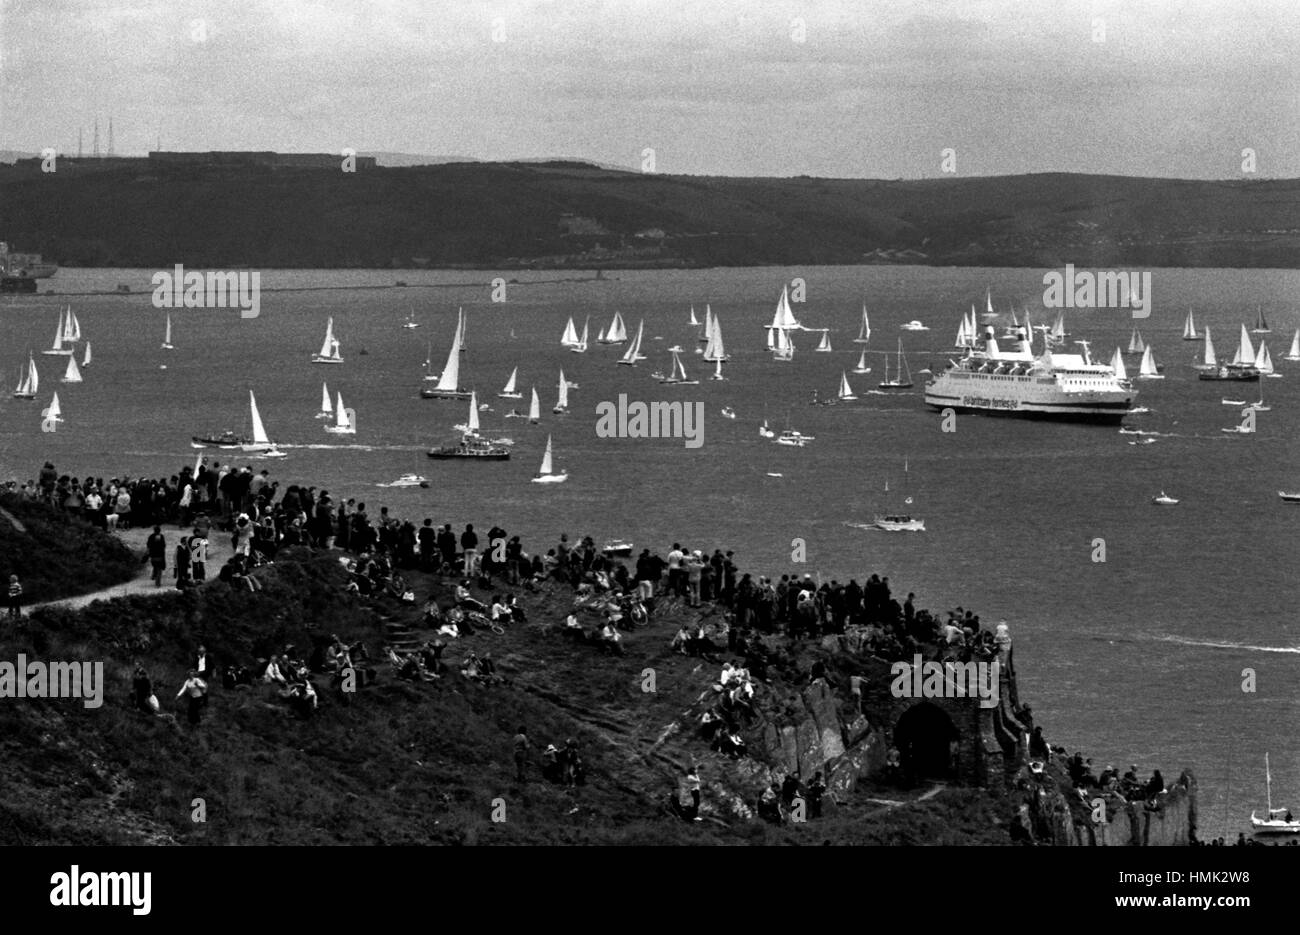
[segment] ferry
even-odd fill
[[[969,347],[960,361],[949,361],[948,367],[930,377],[925,388],[925,403],[934,408],[1025,417],[1118,424],[1129,411],[1138,393],[1109,366],[1092,361],[1086,341],[1075,341],[1082,346],[1082,354],[1062,354],[1048,348],[1035,357],[1022,326],[1016,350],[1001,350],[991,327],[986,327],[983,347]]]

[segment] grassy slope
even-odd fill
[[[1060,174],[906,181],[697,177],[638,174],[570,164],[485,164],[384,169],[352,174],[328,171],[125,169],[99,174],[0,172],[0,199],[6,204],[6,239],[71,264],[169,267],[178,262],[193,266],[319,267],[388,265],[394,258],[429,257],[435,266],[494,264],[577,253],[597,242],[617,248],[621,236],[656,226],[669,234],[661,260],[703,265],[860,262],[870,251],[912,249],[929,255],[923,262],[978,265],[1078,265],[1294,266],[1300,234],[1300,181],[1191,181]],[[561,237],[559,218],[565,212],[596,220],[609,236]]]
[[[119,541],[87,524],[50,509],[39,503],[12,496],[0,497],[0,505],[25,527],[25,533],[18,532],[8,520],[0,516],[0,582],[7,588],[9,574],[18,574],[24,589],[24,605],[91,592],[129,580],[140,570],[140,559]]]
[[[923,803],[890,810],[866,799],[905,797],[897,790],[861,790],[852,804],[808,825],[773,828],[761,822],[719,819],[688,825],[670,817],[663,800],[691,757],[714,757],[699,741],[675,736],[649,753],[655,740],[716,675],[713,664],[666,653],[674,612],[628,637],[629,653],[618,660],[563,640],[553,628],[572,598],[567,588],[527,598],[531,623],[503,635],[477,635],[447,649],[453,663],[468,649],[491,650],[509,684],[486,688],[450,675],[438,683],[414,685],[395,680],[384,664],[379,683],[345,706],[325,689],[316,719],[295,721],[267,688],[213,692],[210,708],[199,730],[134,713],[125,704],[132,660],[146,660],[166,709],[173,710],[188,650],[202,640],[219,659],[263,657],[289,641],[305,648],[315,632],[380,644],[379,621],[371,606],[343,596],[336,558],[303,556],[303,561],[282,561],[265,574],[266,590],[256,595],[216,588],[91,606],[82,612],[46,610],[20,632],[0,631],[0,660],[24,651],[39,658],[104,659],[108,688],[106,705],[93,712],[72,701],[8,701],[0,706],[0,754],[8,765],[0,774],[0,843],[781,843],[1006,843],[1007,801],[978,790],[948,790]],[[536,748],[576,736],[589,766],[589,782],[574,795],[539,780],[514,784],[510,738],[519,722],[527,723]],[[389,603],[381,611],[414,623],[419,609]],[[658,692],[641,693],[641,671],[656,668]],[[191,822],[191,802],[205,798],[208,822]],[[506,822],[491,822],[492,799],[506,800]],[[441,585],[416,575],[420,596]]]

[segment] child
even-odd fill
[[[21,602],[22,588],[19,578],[16,574],[11,574],[9,578],[8,590],[7,594],[8,598],[8,617],[17,619],[21,617]]]

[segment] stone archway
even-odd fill
[[[894,745],[900,752],[902,770],[905,775],[917,780],[926,779],[946,780],[954,778],[952,746],[959,741],[960,735],[949,716],[934,704],[923,701],[909,708],[899,718],[893,731]]]

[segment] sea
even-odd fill
[[[688,271],[260,270],[260,316],[241,319],[238,309],[171,309],[173,350],[161,349],[166,312],[152,304],[152,269],[63,269],[40,285],[58,293],[0,297],[0,379],[10,392],[35,351],[42,389],[35,401],[0,397],[0,479],[33,477],[46,459],[72,475],[172,475],[199,455],[189,443],[195,433],[249,429],[249,389],[269,432],[288,454],[277,461],[206,452],[208,459],[266,467],[282,484],[309,483],[391,513],[522,534],[526,550],[552,547],[562,532],[666,551],[673,544],[734,550],[740,568],[757,574],[810,573],[824,581],[887,575],[896,595],[915,592],[917,607],[973,609],[987,625],[1007,620],[1016,650],[1021,697],[1050,742],[1092,757],[1096,768],[1159,768],[1170,783],[1190,767],[1198,778],[1201,837],[1248,833],[1250,812],[1265,812],[1265,753],[1271,761],[1274,803],[1300,808],[1300,505],[1281,502],[1277,491],[1300,489],[1300,364],[1282,360],[1300,323],[1300,271],[1152,269],[1149,319],[1124,309],[1067,309],[1071,338],[1087,338],[1097,360],[1127,346],[1136,326],[1165,371],[1165,380],[1140,382],[1137,404],[1150,410],[1115,428],[962,415],[944,432],[943,418],[921,401],[925,367],[937,370],[956,354],[951,349],[962,315],[990,295],[996,309],[1049,323],[1055,311],[1043,307],[1045,270],[902,266],[710,269]],[[426,450],[455,440],[469,404],[418,396],[429,359],[435,373],[448,357],[459,308],[465,310],[461,384],[491,408],[480,413],[485,435],[511,441],[506,463],[431,461]],[[1191,366],[1202,344],[1180,339],[1189,309],[1198,329],[1209,325],[1221,359],[1262,311],[1273,330],[1266,338],[1280,377],[1255,384],[1200,382]],[[679,438],[600,438],[596,431],[598,403],[628,400],[703,403],[704,436],[698,448]],[[828,328],[832,352],[815,352],[820,335],[796,334],[794,359],[776,362],[766,350],[765,326],[784,285],[793,285],[797,318],[810,328]],[[80,384],[59,384],[67,359],[48,356],[60,310],[71,305],[94,354]],[[730,359],[721,382],[709,381],[690,311],[718,316]],[[633,335],[644,319],[646,362],[616,366],[624,348],[594,342],[617,310]],[[324,381],[357,414],[353,438],[325,434],[318,413]],[[853,526],[881,512],[905,510],[925,520],[925,533],[887,533]],[[567,484],[531,484],[549,436]],[[661,386],[651,371],[670,370],[670,347],[679,344],[692,386]],[[847,374],[859,400],[829,406],[843,375],[865,349],[870,375]],[[876,391],[887,362],[892,375],[900,353],[916,387],[911,391]],[[311,363],[331,315],[344,364]],[[566,322],[590,323],[591,348],[574,354],[559,344]],[[1264,399],[1254,434],[1223,433],[1243,421],[1241,406],[1221,401]],[[775,444],[759,434],[765,419],[776,433],[788,427],[816,440],[802,449]],[[511,408],[525,409],[534,385],[543,401],[540,425],[503,417]],[[576,386],[568,415],[552,415],[561,371]],[[57,389],[65,421],[44,432],[42,412]],[[524,401],[495,397],[517,366]],[[426,477],[429,487],[390,487],[402,474]],[[870,317],[871,339],[856,344],[864,305]],[[1162,491],[1182,502],[1155,506]],[[903,331],[916,318],[928,331]]]

